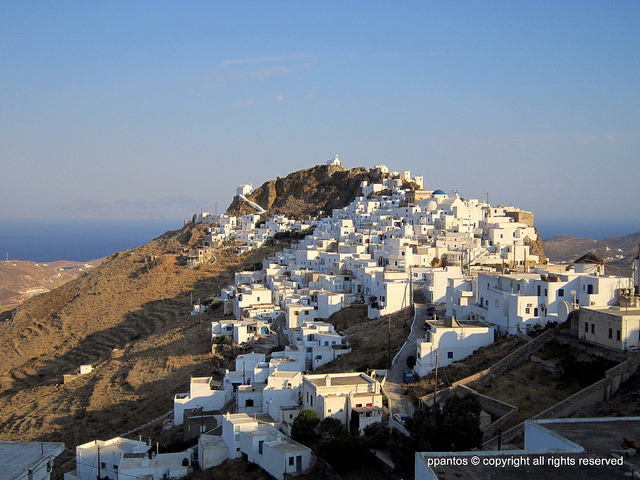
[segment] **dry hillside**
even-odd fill
[[[14,308],[29,298],[37,294],[52,290],[77,277],[87,270],[93,268],[101,263],[102,259],[85,262],[58,261],[47,263],[38,263],[30,261],[9,260],[0,262],[0,312]]]
[[[179,231],[169,232],[146,245],[111,256],[99,267],[51,292],[32,298],[16,309],[0,315],[0,440],[24,441],[29,440],[62,441],[70,448],[96,438],[107,438],[125,433],[171,410],[173,394],[188,390],[189,376],[210,374],[226,366],[221,358],[211,355],[207,322],[211,317],[190,316],[191,299],[206,298],[233,281],[233,271],[250,268],[274,249],[263,249],[239,257],[223,251],[218,252],[216,264],[189,269],[179,263],[179,254],[203,235],[204,227],[191,225]],[[80,364],[92,364],[96,370],[67,384],[62,384],[62,374],[76,373]],[[144,262],[148,255],[158,256],[152,264]],[[71,457],[68,451],[65,460]]]

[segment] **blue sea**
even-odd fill
[[[561,235],[567,235],[598,240],[602,240],[608,237],[615,236],[625,236],[640,232],[640,217],[635,219],[589,219],[581,218],[575,219],[567,218],[563,219],[559,218],[548,218],[541,215],[536,215],[534,222],[538,230],[540,237],[544,240]]]
[[[119,251],[130,249],[145,244],[169,230],[175,230],[182,227],[184,219],[146,219],[142,220],[122,219],[29,218],[0,218],[0,260],[5,260],[8,254],[9,260],[27,260],[41,263],[59,260],[77,261],[82,262],[102,258]]]

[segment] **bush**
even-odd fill
[[[366,443],[372,448],[378,449],[382,449],[386,448],[389,438],[390,433],[390,429],[387,425],[380,422],[376,422],[364,428],[364,438]]]
[[[319,425],[319,429],[322,433],[327,434],[332,441],[335,439],[346,435],[347,433],[345,428],[341,421],[336,418],[332,417],[328,417],[321,421]]]
[[[315,429],[320,422],[318,415],[313,409],[306,409],[301,411],[297,417],[295,418],[292,426],[291,435],[294,440],[299,441],[309,440],[315,437]]]

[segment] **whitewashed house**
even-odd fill
[[[447,287],[449,279],[462,277],[462,271],[460,266],[446,266],[448,267],[437,268],[433,268],[424,272],[423,276],[424,280],[424,292],[427,302],[435,304],[444,303],[446,300]]]
[[[620,288],[629,288],[631,280],[627,278],[574,273],[558,274],[541,271],[536,273],[526,273],[495,275],[479,273],[477,284],[477,304],[471,307],[473,318],[495,325],[503,332],[510,334],[531,329],[537,325],[542,327],[551,321],[564,322],[575,306],[605,306],[617,303]]]
[[[98,440],[92,441],[76,447],[76,469],[64,475],[65,480],[94,480],[97,478],[117,478],[121,463],[126,456],[135,456],[149,458],[149,453],[155,449],[144,442],[118,437],[106,441]]]
[[[321,420],[329,417],[338,418],[349,430],[361,432],[369,424],[382,420],[382,396],[380,392],[380,384],[364,373],[344,373],[340,374],[326,374],[304,375],[302,386],[302,403],[303,409],[314,409]]]
[[[246,414],[227,414],[223,420],[223,429],[222,438],[228,448],[230,458],[238,458],[244,454],[248,461],[256,464],[277,479],[284,480],[285,477],[306,471],[311,467],[313,458],[311,449],[298,443],[281,433],[272,425],[259,422]]]
[[[620,351],[640,350],[640,308],[635,301],[632,305],[601,307],[581,307],[578,316],[572,319],[572,333],[582,339],[600,345]]]
[[[481,347],[493,343],[495,336],[494,327],[480,322],[460,322],[450,318],[443,321],[427,321],[428,328],[423,339],[417,341],[416,352],[416,364],[413,370],[420,376],[425,376],[437,367],[443,367],[467,357]]]
[[[228,386],[226,389],[224,384],[216,380],[212,377],[192,377],[190,383],[190,388],[189,393],[179,393],[174,396],[174,412],[173,417],[174,425],[178,426],[183,424],[184,412],[190,409],[201,408],[206,411],[219,410],[232,398],[232,391]]]

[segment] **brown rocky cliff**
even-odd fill
[[[319,165],[314,167],[292,173],[283,178],[268,181],[251,193],[247,198],[261,206],[267,211],[267,215],[284,214],[293,218],[300,218],[319,215],[323,212],[329,216],[334,208],[342,208],[347,205],[361,193],[361,181],[373,182],[380,179],[380,173],[374,170],[370,171],[363,167],[348,169],[341,166],[329,165]],[[255,213],[255,209],[236,196],[226,212],[233,215],[240,215]]]

